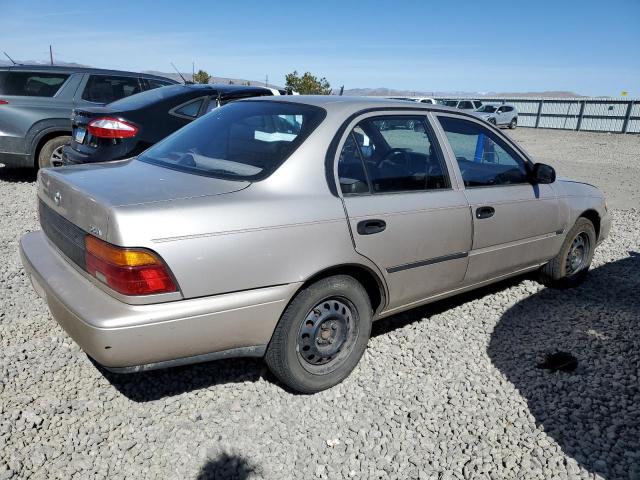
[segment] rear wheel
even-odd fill
[[[494,118],[489,118],[488,122],[495,126],[497,125],[496,119]]]
[[[513,118],[509,124],[509,128],[511,129],[515,129],[517,126],[517,118]]]
[[[284,312],[275,330],[265,356],[267,364],[276,377],[290,388],[303,393],[313,393],[332,387],[346,378],[356,366],[365,350],[371,331],[372,308],[367,294],[363,286],[352,277],[344,275],[337,275],[320,280],[299,292]]]
[[[592,260],[596,243],[596,233],[592,222],[581,216],[567,235],[558,255],[543,267],[540,272],[540,279],[543,284],[555,288],[569,288],[577,286],[583,281],[587,274]]]
[[[62,165],[62,150],[64,146],[70,143],[71,137],[66,135],[62,135],[49,140],[41,147],[38,157],[38,167],[42,168]]]

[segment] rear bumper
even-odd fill
[[[191,363],[229,356],[262,356],[282,312],[300,284],[296,283],[200,298],[147,305],[130,305],[113,298],[90,282],[71,266],[49,242],[41,230],[24,235],[20,242],[20,250],[23,264],[38,294],[45,298],[54,318],[85,352],[105,367],[118,371],[135,371]]]

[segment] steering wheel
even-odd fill
[[[387,151],[377,164],[377,168],[378,167],[382,166],[384,162],[390,162],[395,164],[400,163],[392,158],[401,154],[404,160],[405,167],[409,167],[409,157],[407,154],[407,150],[403,148],[392,148]]]

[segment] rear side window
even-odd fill
[[[204,101],[204,98],[199,98],[175,109],[170,112],[175,115],[184,117],[193,118],[197,117],[199,111]]]
[[[422,117],[418,116],[390,116],[369,118],[359,123],[350,134],[346,141],[340,156],[338,167],[339,182],[343,193],[347,194],[370,193],[384,193],[441,189],[450,187],[446,168]]]
[[[259,180],[268,176],[286,160],[321,122],[325,115],[324,109],[308,105],[280,102],[243,101],[229,103],[198,119],[149,149],[138,157],[139,160],[181,171],[222,178],[242,180]]]
[[[62,73],[28,72],[18,72],[10,71],[5,74],[4,82],[0,84],[0,94],[6,95],[25,96],[52,97],[59,91],[61,87],[70,75]]]
[[[97,103],[109,103],[132,95],[141,92],[141,88],[138,78],[134,77],[99,75],[91,75],[85,87],[82,97],[85,100]]]

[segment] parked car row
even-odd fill
[[[20,66],[0,67],[0,164],[10,167],[44,167],[122,159],[136,155],[171,133],[212,109],[233,100],[255,96],[280,95],[287,92],[267,88],[229,85],[183,85],[171,79],[153,75],[101,69],[49,66]]]
[[[482,119],[497,126],[507,126],[511,129],[517,128],[518,112],[514,105],[503,103],[499,104],[493,103],[484,103],[478,100],[459,99],[461,100],[439,100],[438,103],[442,105],[468,111]]]

